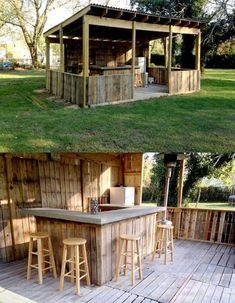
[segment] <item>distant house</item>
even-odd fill
[[[47,60],[47,87],[48,91],[82,107],[124,102],[132,100],[143,99],[159,96],[163,94],[174,94],[200,91],[200,47],[202,23],[196,20],[166,17],[130,10],[90,4],[86,7],[68,19],[47,31],[45,35],[47,48],[46,54]],[[175,34],[191,35],[195,36],[195,69],[172,68],[172,39]],[[150,41],[164,39],[165,66],[157,67],[150,67],[150,53],[149,49]],[[50,69],[50,45],[54,43],[60,44],[60,65],[59,70]]]
[[[0,60],[13,60],[18,61],[20,63],[28,63],[31,61],[31,57],[28,49],[23,40],[19,39],[14,40],[4,39],[6,40],[1,42],[3,43],[0,43]]]

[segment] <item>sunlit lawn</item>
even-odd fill
[[[167,97],[149,101],[143,101],[122,105],[110,106],[88,109],[72,109],[48,100],[46,94],[38,94],[33,90],[43,88],[45,84],[45,71],[9,71],[0,73],[0,152],[13,151],[76,151],[184,151],[207,151],[230,152],[235,150],[235,70],[208,70],[202,79],[202,92],[188,95]]]
[[[228,210],[234,210],[235,212],[235,201],[233,205],[229,204],[231,203],[225,202],[199,202],[197,208],[215,209]],[[156,203],[150,202],[146,202],[142,203],[142,206],[147,206],[152,207],[156,206]],[[187,206],[187,207],[192,208],[196,208],[196,203],[189,203]]]
[[[233,210],[235,211],[235,201],[233,205],[229,204],[231,203],[223,202],[201,202],[200,204],[199,202],[197,208],[205,208],[216,209]],[[194,208],[196,207],[196,203],[191,203],[187,206],[190,207]]]

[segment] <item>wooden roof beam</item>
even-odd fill
[[[155,17],[154,18],[153,24],[154,22],[155,24],[159,22],[160,21],[160,17],[159,16],[157,16]]]
[[[133,13],[130,18],[129,20],[132,21],[135,19],[136,19],[137,14],[135,13]]]
[[[89,22],[90,25],[103,26],[115,28],[130,29],[132,28],[131,22],[121,19],[114,19],[105,17],[103,18],[98,17],[89,15],[87,15]],[[136,21],[136,30],[147,31],[159,32],[164,33],[169,33],[169,25],[157,24],[144,23]],[[199,30],[200,29],[194,28],[190,28],[179,26],[172,26],[172,29],[174,33],[187,34],[198,34]]]
[[[184,25],[182,26],[189,26],[191,23],[192,22],[187,20],[183,20],[180,22]]]
[[[191,26],[192,28],[196,28],[199,27],[199,22],[191,22]]]
[[[150,16],[146,15],[139,21],[141,22],[145,22],[150,18],[148,17]]]
[[[167,19],[163,22],[164,25],[168,25],[171,24],[172,20],[171,18]]]
[[[107,16],[107,15],[109,11],[109,10],[107,7],[106,9],[102,9],[102,14],[101,12],[100,17],[104,17]]]
[[[123,15],[123,11],[121,11],[123,10],[119,11],[115,14],[114,18],[117,19],[121,18]]]
[[[174,22],[174,26],[182,25],[181,24],[181,20],[177,20]]]

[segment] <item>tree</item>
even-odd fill
[[[222,19],[218,19],[211,21],[203,31],[202,50],[202,57],[204,62],[206,62],[208,58],[213,56],[216,55],[219,45],[235,37],[235,9],[230,13],[226,14]]]
[[[165,178],[165,169],[163,160],[159,160],[157,153],[154,157],[155,160],[152,166],[150,183],[146,189],[145,187],[145,192],[149,198],[150,201],[156,201],[158,204],[163,202],[164,198]],[[171,206],[176,206],[177,200],[177,191],[178,181],[179,167],[179,163],[177,163],[175,169],[174,167],[173,172],[170,181],[169,190],[168,205]]]
[[[232,166],[234,170],[234,161],[230,161],[235,158],[235,154],[225,154],[195,153],[189,153],[186,162],[186,178],[184,182],[183,197],[185,203],[194,190],[196,185],[198,185],[201,179],[204,177],[217,176],[215,175],[221,173],[221,168],[226,167],[222,170],[224,174],[228,173]],[[157,153],[154,157],[155,161],[152,167],[151,172],[151,180],[148,188],[145,188],[146,196],[148,196],[150,201],[162,202],[164,197],[165,174],[165,170],[163,160],[159,160]],[[180,168],[178,160],[176,166],[173,170],[172,175],[170,180],[169,191],[168,206],[177,206],[178,181]]]
[[[203,10],[208,1],[209,0],[172,0],[174,1],[168,0],[131,0],[131,5],[141,11],[149,12],[153,13],[167,16],[171,16],[183,18],[199,18],[203,15]],[[181,60],[181,67],[194,68],[195,66],[195,62],[193,52],[195,40],[194,36],[190,35],[184,35],[182,44],[181,57],[184,60]]]
[[[203,177],[210,176],[213,172],[219,168],[223,167],[225,165],[233,159],[235,155],[233,154],[225,154],[219,155],[221,154],[199,153],[191,153],[188,157],[186,164],[187,177],[184,183],[184,187],[183,192],[184,201],[188,199],[195,186]]]
[[[38,65],[38,48],[44,29],[46,22],[47,22],[49,13],[54,9],[60,5],[73,4],[72,0],[64,1],[60,0],[7,0],[9,1],[0,0],[0,26],[9,25],[20,29],[23,35],[25,42],[29,49],[32,61],[32,65],[36,68]],[[76,5],[80,2],[76,1]]]

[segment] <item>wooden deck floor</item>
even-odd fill
[[[145,100],[155,98],[159,98],[163,96],[167,96],[168,95],[167,91],[167,87],[165,85],[161,85],[151,84],[147,87],[143,87],[135,88],[134,91],[134,96],[133,101],[141,100]]]
[[[46,275],[43,285],[38,285],[36,281],[36,274],[31,281],[26,281],[26,260],[16,262],[8,264],[0,264],[0,287],[25,297],[39,303],[62,302],[86,302],[93,303],[97,302],[114,303],[129,303],[133,302],[137,303],[147,303],[160,302],[164,303],[171,302],[179,303],[200,302],[206,303],[210,302],[235,303],[235,247],[229,246],[179,240],[175,242],[175,261],[166,265],[163,264],[163,260],[156,258],[153,263],[150,258],[143,259],[143,267],[144,279],[140,282],[137,278],[135,287],[130,286],[130,277],[121,277],[119,283],[112,281],[101,287],[82,287],[81,297],[74,295],[75,289],[69,282],[65,283],[65,290],[62,292],[58,291],[58,280],[53,279],[50,275]],[[0,288],[0,302],[11,302],[2,300]]]

